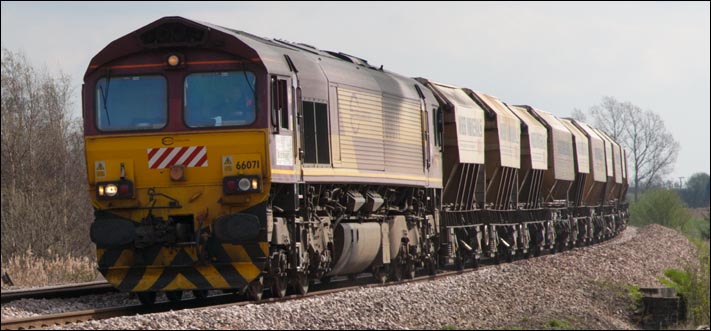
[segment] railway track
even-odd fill
[[[193,299],[182,301],[177,303],[167,302],[158,303],[152,306],[136,305],[88,310],[36,316],[14,319],[2,319],[2,330],[12,330],[48,327],[66,324],[105,319],[116,317],[165,312],[170,310],[193,309],[214,309],[231,306],[241,306],[251,304],[265,304],[281,302],[330,294],[355,289],[388,286],[416,282],[433,280],[452,275],[470,272],[493,266],[483,266],[477,269],[467,269],[463,271],[448,271],[432,275],[420,276],[413,279],[404,280],[397,282],[389,282],[384,284],[376,283],[368,283],[373,280],[369,277],[365,277],[349,281],[348,286],[344,286],[345,281],[336,281],[326,284],[314,284],[311,291],[305,295],[289,295],[283,298],[266,298],[257,302],[247,300],[240,296],[233,294],[224,294],[213,296],[200,300]]]
[[[125,316],[132,316],[138,314],[147,314],[164,312],[172,310],[191,309],[217,309],[232,306],[242,306],[250,304],[265,304],[281,302],[324,295],[362,288],[371,288],[434,280],[454,275],[463,274],[488,269],[496,266],[495,263],[481,265],[477,268],[469,268],[459,271],[448,271],[440,272],[435,275],[421,275],[411,279],[404,279],[400,281],[391,281],[383,284],[379,283],[373,283],[372,277],[365,275],[352,281],[345,277],[338,277],[343,280],[326,283],[317,283],[312,286],[310,292],[305,295],[289,295],[283,298],[266,298],[257,302],[248,300],[242,296],[233,294],[223,294],[209,297],[201,300],[193,299],[176,302],[165,302],[157,303],[151,306],[136,305],[69,312],[54,314],[34,316],[23,318],[2,320],[1,330],[7,330],[28,329],[45,327]],[[77,296],[77,293],[86,293],[92,284],[79,284],[79,285],[62,287],[63,294],[54,294],[47,289],[41,289],[25,291],[17,291],[16,297],[20,296],[20,292],[25,292],[26,297],[51,297],[55,298]],[[603,244],[619,237],[619,235],[594,245]],[[98,283],[93,285],[103,291],[105,287]],[[78,292],[70,292],[71,287],[80,288]],[[82,289],[80,285],[87,286]]]
[[[100,281],[96,281],[94,282],[80,283],[76,284],[57,286],[45,287],[23,290],[18,290],[2,291],[0,294],[0,301],[2,304],[21,299],[41,299],[68,298],[77,297],[92,294],[98,294],[116,292],[115,288],[106,282]]]

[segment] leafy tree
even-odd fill
[[[686,188],[682,192],[682,198],[687,205],[692,208],[708,207],[710,198],[709,195],[709,184],[710,178],[708,173],[695,173],[686,182]]]

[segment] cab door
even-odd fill
[[[296,88],[293,86],[291,77],[286,77],[274,75],[270,77],[271,99],[271,128],[274,144],[274,158],[272,162],[274,180],[278,182],[288,182],[292,183],[301,180],[300,162],[299,155],[299,141],[297,133],[298,132],[296,103]]]

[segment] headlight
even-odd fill
[[[107,184],[105,188],[105,192],[108,197],[114,197],[118,193],[118,189],[117,185],[113,184]]]
[[[242,178],[241,180],[240,178],[238,185],[240,190],[242,191],[246,191],[250,189],[250,180],[247,178]]]

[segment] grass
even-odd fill
[[[687,313],[689,326],[708,325],[710,320],[710,279],[709,275],[710,265],[710,249],[708,241],[696,240],[692,239],[698,250],[698,264],[689,264],[685,266],[683,270],[677,269],[668,269],[664,271],[664,277],[658,277],[659,281],[666,286],[675,288],[677,292],[684,300],[687,306]]]
[[[91,281],[96,280],[98,273],[96,269],[95,261],[86,257],[60,256],[56,255],[52,258],[48,258],[35,256],[30,249],[21,255],[15,255],[2,262],[2,274],[7,272],[15,286],[24,287],[29,287],[55,285]]]
[[[643,295],[640,290],[639,286],[631,285],[626,285],[627,291],[627,296],[631,302],[631,307],[633,311],[636,311],[642,308],[642,304]]]
[[[543,329],[550,330],[575,330],[576,328],[572,326],[572,324],[566,320],[558,320],[554,319],[547,322]]]

